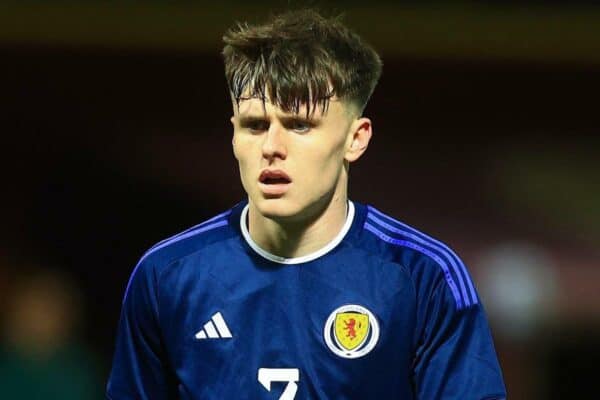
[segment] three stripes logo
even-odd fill
[[[205,339],[213,339],[228,338],[232,338],[232,335],[221,313],[217,311],[211,318],[203,327],[204,328],[196,333],[195,338],[200,340]]]

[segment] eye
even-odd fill
[[[265,131],[269,129],[269,122],[264,120],[250,120],[252,121],[247,121],[241,125],[252,133],[259,133]]]
[[[290,129],[298,133],[307,133],[312,127],[312,126],[309,122],[298,120],[290,122],[289,130]]]

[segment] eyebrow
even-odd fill
[[[251,116],[245,115],[247,116],[239,116],[239,121],[241,125],[249,124],[251,123],[268,121],[267,117],[261,116]]]
[[[320,124],[321,120],[320,118],[308,118],[298,115],[284,115],[276,117],[285,125],[288,125],[294,122],[299,122],[314,126]],[[245,125],[258,122],[268,122],[271,120],[265,116],[243,115],[239,117],[239,122],[241,125]]]

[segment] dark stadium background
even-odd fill
[[[596,372],[600,357],[600,116],[600,6],[591,1],[351,2],[250,2],[220,1],[219,5],[188,1],[110,2],[93,1],[21,2],[0,4],[0,111],[2,187],[2,223],[0,253],[0,316],[8,315],[12,287],[32,276],[54,274],[67,282],[79,304],[74,340],[88,350],[100,392],[108,372],[121,299],[129,276],[139,257],[154,243],[237,203],[243,196],[230,146],[229,103],[220,55],[220,36],[237,20],[258,20],[272,11],[307,4],[335,13],[345,10],[347,22],[381,51],[385,73],[366,112],[373,120],[375,136],[365,158],[352,167],[351,198],[372,204],[448,243],[467,261],[487,307],[511,399],[591,398],[597,391]],[[6,396],[0,375],[0,398]]]

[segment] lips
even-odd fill
[[[259,182],[267,185],[271,185],[286,184],[291,183],[291,179],[284,171],[280,170],[263,170],[259,177]]]
[[[267,169],[262,171],[259,177],[259,187],[265,198],[272,199],[276,199],[285,195],[289,188],[291,183],[290,178],[283,170]]]

